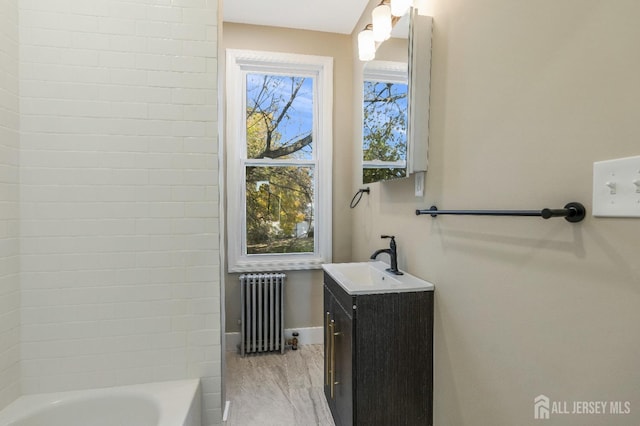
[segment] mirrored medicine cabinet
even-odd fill
[[[432,17],[418,15],[417,9],[410,8],[406,15],[399,19],[396,23],[391,37],[379,45],[376,51],[375,59],[364,64],[362,79],[362,172],[363,184],[406,177],[415,172],[426,171],[427,165],[431,53]]]

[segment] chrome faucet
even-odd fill
[[[381,249],[377,250],[371,255],[370,259],[375,260],[379,254],[383,253],[387,253],[390,258],[390,267],[385,270],[396,275],[404,275],[401,271],[398,270],[397,263],[397,248],[395,240],[395,236],[381,235],[381,238],[386,239],[390,239],[390,247],[387,249]]]

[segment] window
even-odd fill
[[[319,268],[322,263],[331,261],[331,213],[332,97],[332,59],[324,57],[235,50],[227,50],[227,89],[226,98],[227,134],[227,212],[229,260],[229,272],[286,270]]]

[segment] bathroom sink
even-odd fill
[[[326,264],[322,265],[323,269],[349,294],[364,294],[427,291],[433,291],[435,285],[405,272],[401,275],[395,275],[385,270],[390,266],[381,261],[370,261],[368,262],[338,263]]]

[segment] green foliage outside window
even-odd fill
[[[305,253],[314,253],[314,165],[295,165],[297,160],[309,160],[313,158],[313,81],[309,78],[289,76],[249,74],[247,78],[247,96],[246,139],[247,163],[245,176],[246,188],[246,254]],[[263,159],[265,164],[258,164],[254,161]]]

